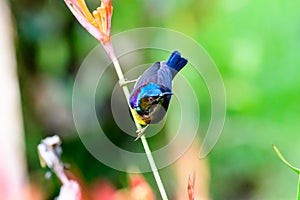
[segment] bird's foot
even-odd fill
[[[122,87],[132,83],[135,83],[138,79],[131,80],[123,79],[124,80],[119,80],[119,85]]]
[[[133,141],[137,141],[140,137],[141,139],[141,136],[143,136],[145,132],[149,125],[148,125],[144,127],[143,128],[136,131],[136,132],[138,135],[136,139]]]

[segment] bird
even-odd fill
[[[138,123],[144,128],[151,124],[158,123],[165,115],[170,103],[171,97],[173,95],[172,90],[172,80],[176,75],[188,62],[186,58],[181,57],[180,52],[174,51],[166,62],[164,61],[160,62],[156,62],[149,67],[137,80],[131,93],[129,98],[129,102],[132,109],[132,112]],[[138,138],[143,134],[139,133]]]

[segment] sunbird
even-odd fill
[[[168,108],[171,99],[172,91],[172,80],[176,75],[188,62],[186,58],[181,57],[181,55],[178,51],[174,51],[169,58],[167,62],[156,62],[145,71],[138,79],[133,89],[129,99],[130,105],[133,110],[133,113],[139,124],[144,127],[151,123],[156,123],[160,121],[164,116]]]

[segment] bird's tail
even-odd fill
[[[188,61],[184,58],[180,56],[182,55],[177,51],[174,51],[169,58],[166,64],[171,68],[175,70],[177,72],[178,72],[186,65]]]

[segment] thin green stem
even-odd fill
[[[282,162],[287,165],[287,166],[298,174],[298,180],[297,195],[297,199],[300,200],[300,169],[293,166],[286,160],[278,149],[275,145],[272,145],[273,148]]]
[[[281,161],[287,165],[287,166],[298,174],[300,173],[300,169],[297,168],[293,166],[286,160],[278,149],[275,145],[272,145],[273,149],[274,149],[278,156],[281,160]]]
[[[163,184],[157,168],[150,149],[146,138],[144,134],[141,138],[142,144],[147,157],[149,163],[153,174],[155,179],[162,198],[164,200],[168,200],[168,198]],[[104,44],[103,45],[105,49],[112,61],[114,66],[120,82],[124,83],[125,81],[124,75],[121,68],[116,56],[115,56],[113,48],[111,42],[108,42]],[[124,84],[120,86],[122,87],[122,88],[132,115],[137,129],[139,132],[142,128],[141,126],[137,121],[137,120],[134,115],[129,102],[130,93],[128,87]]]
[[[298,176],[298,186],[297,195],[297,199],[300,200],[300,173]]]

